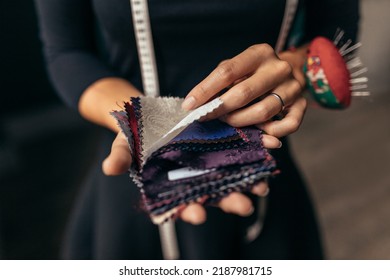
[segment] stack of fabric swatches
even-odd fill
[[[210,204],[215,203],[232,192],[247,192],[257,183],[278,172],[275,161],[262,144],[262,132],[255,127],[235,128],[218,120],[199,122],[201,118],[219,107],[223,102],[217,98],[193,111],[188,112],[181,109],[183,99],[167,97],[142,97],[131,99],[131,103],[125,102],[123,111],[115,111],[111,114],[116,118],[121,129],[127,137],[130,149],[133,156],[133,163],[130,169],[130,175],[140,189],[143,207],[148,213],[154,223],[159,224],[178,215],[183,208],[190,203],[197,202],[204,204]]]

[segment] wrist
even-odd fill
[[[132,85],[128,81],[121,78],[112,77],[108,77],[99,80],[90,85],[83,93],[79,101],[79,106],[78,106],[80,114],[86,119],[92,122],[110,129],[117,133],[118,129],[116,122],[109,113],[114,110],[119,110],[124,101],[128,101],[131,97],[135,97],[142,94]]]

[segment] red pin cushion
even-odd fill
[[[304,67],[304,71],[306,74],[306,79],[309,90],[317,102],[323,106],[328,108],[339,109],[345,108],[349,106],[351,102],[351,96],[350,73],[347,67],[346,62],[336,46],[329,39],[322,37],[316,37],[311,43],[309,47],[307,60]]]

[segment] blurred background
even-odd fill
[[[0,81],[1,100],[0,105],[0,259],[57,259],[65,225],[77,191],[94,156],[96,138],[100,136],[98,129],[82,120],[75,112],[65,108],[56,96],[46,77],[38,35],[37,22],[32,0],[1,0],[0,5],[1,54]],[[328,259],[390,259],[390,145],[390,62],[389,55],[390,35],[388,31],[390,0],[361,0],[362,11],[360,41],[364,42],[359,54],[369,70],[371,98],[353,98],[352,107],[345,111],[331,111],[310,106],[305,120],[300,130],[291,139],[293,151],[308,183],[317,209]]]
[[[390,259],[390,106],[390,43],[389,20],[390,0],[361,0],[361,21],[360,40],[363,44],[359,52],[361,59],[368,68],[369,86],[372,97],[354,98],[351,107],[344,111],[332,111],[321,109],[309,108],[301,129],[291,137],[294,152],[309,185],[317,208],[328,258],[333,259]]]

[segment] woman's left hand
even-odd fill
[[[298,50],[291,54],[282,54],[278,57],[272,47],[266,44],[252,46],[232,59],[225,60],[212,71],[210,75],[192,89],[183,103],[183,109],[190,110],[196,108],[217,96],[223,89],[230,88],[219,97],[223,102],[222,106],[209,115],[208,119],[220,118],[229,124],[236,127],[255,125],[261,128],[269,135],[279,138],[295,132],[301,123],[306,107],[306,101],[301,95],[305,82],[301,68],[304,60],[303,50]],[[280,113],[283,108],[285,115],[282,120],[274,121],[270,120]],[[279,95],[283,102],[273,95],[271,93]],[[281,59],[281,57],[288,57],[290,61]]]
[[[192,89],[183,103],[183,109],[191,110],[200,106],[219,95],[222,90],[228,89],[225,93],[219,96],[223,103],[219,108],[207,116],[207,119],[219,118],[234,127],[240,127],[254,125],[262,129],[265,133],[263,138],[264,144],[267,148],[277,148],[281,146],[281,142],[277,139],[295,132],[301,124],[306,108],[306,100],[301,96],[305,83],[304,75],[302,70],[306,55],[306,47],[300,48],[293,52],[284,52],[278,56],[270,45],[263,44],[253,46],[231,59],[224,61],[213,70],[210,75]],[[240,193],[233,193],[220,202],[219,207],[226,212],[234,213],[243,216],[251,214],[253,207],[248,197]],[[195,224],[203,222],[206,218],[205,211],[201,205],[194,203],[185,208],[181,214],[181,218],[186,221]],[[267,183],[262,183],[254,188],[253,193],[260,195],[266,195],[268,191]],[[276,120],[272,118],[282,112],[283,118]]]

